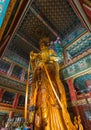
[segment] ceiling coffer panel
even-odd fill
[[[24,35],[28,40],[32,40],[32,41],[36,42],[36,47],[38,47],[39,40],[43,37],[46,36],[48,36],[52,39],[56,38],[55,37],[53,33],[42,23],[43,22],[39,20],[35,15],[35,13],[34,15],[31,11],[27,11],[29,12],[27,13],[25,18],[21,25],[19,31],[18,29],[18,33],[20,33]]]
[[[63,36],[65,35],[74,29],[75,26],[79,23],[80,23],[79,19],[77,17],[72,8],[68,2],[68,0],[37,0],[32,4],[34,5],[32,5],[35,10],[38,11],[39,11],[39,12],[54,29],[58,32],[61,37],[65,37]]]

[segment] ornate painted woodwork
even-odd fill
[[[69,0],[70,3],[74,10],[78,16],[79,18],[86,27],[87,29],[91,31],[91,18],[90,20],[91,14],[91,2],[88,0],[76,0],[78,1],[73,0]]]
[[[3,72],[7,72],[8,71],[11,64],[8,62],[4,60],[0,60],[0,71]]]
[[[17,54],[17,53],[12,52],[14,51],[7,50],[4,55],[3,59],[4,59],[9,62],[12,63],[14,63],[18,65],[18,66],[22,66],[21,67],[26,69],[28,65],[28,63],[27,59],[25,59]]]
[[[14,77],[12,81],[12,78],[8,78],[4,76],[1,76],[0,74],[0,86],[5,86],[3,87],[12,88],[10,89],[14,88],[14,90],[19,90],[17,91],[25,92],[25,83],[20,83],[19,80],[17,80],[15,81]]]
[[[12,104],[15,96],[15,94],[11,92],[5,91],[3,95],[2,100],[1,102],[4,103],[8,104]]]
[[[31,5],[31,0],[27,1],[28,0],[17,0],[17,2],[15,4],[14,8],[10,17],[9,16],[9,20],[7,26],[4,28],[3,33],[4,31],[3,36],[3,37],[1,41],[1,47],[3,48],[0,48],[1,54],[0,52],[0,56],[2,56],[2,54],[4,51],[4,50],[9,42],[10,42],[11,38],[11,35],[13,38],[14,32],[15,32],[17,27],[18,27],[20,20],[18,19],[21,19],[24,14],[25,13],[27,8],[29,5],[30,3]],[[5,39],[9,36],[10,36],[6,43],[5,43]],[[6,45],[3,46],[4,43]],[[14,1],[13,2],[14,4]],[[13,4],[12,5],[13,7]]]
[[[86,83],[86,81],[89,81],[91,80],[91,74],[86,74],[84,75],[79,77],[74,80],[74,83],[75,87],[77,90],[78,91],[81,93],[87,93],[91,91],[90,85],[89,87]],[[89,83],[90,83],[91,82],[89,82]]]
[[[91,69],[91,61],[90,63],[91,59],[91,55],[89,55],[79,60],[73,64],[69,66],[64,69],[63,70],[64,79],[66,79],[70,77],[73,77],[78,75],[79,77],[80,74],[86,72],[84,71],[88,72],[89,71],[90,73]]]
[[[76,57],[81,54],[85,52],[89,49],[91,48],[91,34],[88,32],[83,35],[78,39],[71,44],[67,47],[66,48],[66,52],[70,52],[68,53],[70,54],[72,58]]]
[[[1,28],[0,29],[0,41],[2,37],[5,29],[9,20],[9,19],[11,15],[16,2],[16,0],[11,0],[9,4],[9,6],[7,10],[7,12],[5,16],[4,21]]]
[[[77,37],[79,37],[84,34],[84,33],[86,30],[86,28],[82,25],[77,25],[72,32],[72,33],[69,34],[64,37],[66,38],[62,39],[61,43],[62,42],[63,47],[67,47],[68,46],[73,42],[79,38]]]
[[[12,76],[20,79],[22,71],[22,68],[16,65],[15,65],[12,72]]]
[[[18,106],[24,106],[25,104],[25,96],[21,95],[19,97]]]
[[[19,98],[20,95],[17,93],[16,93],[13,101],[12,108],[16,108],[18,104]],[[13,118],[14,116],[14,112],[12,111],[10,111],[9,116],[9,118]]]
[[[5,108],[5,106],[1,106],[1,103],[0,105],[0,111],[4,112],[8,112],[12,111],[18,113],[23,113],[24,111],[25,110],[17,109],[16,107],[16,109],[8,107],[7,108],[7,104]]]

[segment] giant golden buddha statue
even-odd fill
[[[48,47],[50,42],[49,38],[43,38],[40,42],[40,51],[39,53],[35,53],[31,52],[30,55],[31,63],[33,71],[31,94],[30,94],[29,113],[29,122],[34,124],[34,130],[77,130],[77,126],[76,128],[75,125],[73,125],[68,112],[67,109],[66,96],[65,92],[64,87],[60,79],[59,72],[59,65],[57,61],[57,56],[53,49],[48,49]]]

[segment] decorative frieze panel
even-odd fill
[[[81,54],[87,50],[91,48],[91,33],[88,32],[86,33],[77,40],[72,44],[66,48],[66,52],[70,54],[69,55],[73,58]]]
[[[19,99],[18,106],[24,106],[25,102],[25,96],[20,95]]]
[[[16,65],[13,70],[12,72],[12,76],[17,77],[15,78],[20,78],[21,77],[22,69],[22,68]]]
[[[15,96],[15,93],[10,92],[6,91],[3,96],[2,98],[2,102],[8,104],[12,104]]]
[[[3,87],[9,88],[20,91],[25,92],[25,84],[20,83],[12,80],[8,78],[4,77],[0,75],[0,86],[5,86]]]
[[[0,60],[0,71],[5,72],[7,72],[8,71],[11,64],[8,62],[4,60]]]
[[[19,65],[23,65],[22,66],[27,68],[28,64],[28,61],[18,55],[12,51],[8,50],[7,50],[4,55],[4,56],[13,61],[16,63],[21,64]]]
[[[81,99],[81,100],[74,101],[72,102],[68,102],[68,107],[77,106],[85,106],[83,105],[87,106],[88,105],[86,100],[87,99]],[[87,100],[88,100],[89,105],[91,105],[91,98],[88,98]]]
[[[63,73],[64,79],[75,76],[76,75],[82,72],[87,70],[91,70],[91,55],[89,55],[80,60],[69,66],[64,69],[63,68]]]
[[[65,47],[71,43],[76,39],[87,30],[86,29],[83,25],[77,25],[72,32],[73,33],[69,33],[71,34],[64,36],[66,37],[62,40],[63,46],[64,47]]]
[[[75,90],[76,88],[77,92],[78,95],[83,93],[83,95],[85,97],[87,95],[84,95],[85,94],[89,92],[91,92],[91,90],[90,86],[87,85],[87,81],[91,81],[91,74],[87,74],[83,75],[75,79],[74,82]]]

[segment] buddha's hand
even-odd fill
[[[34,53],[32,50],[30,53],[30,59],[34,59],[33,60],[39,57],[40,57],[40,53]]]

